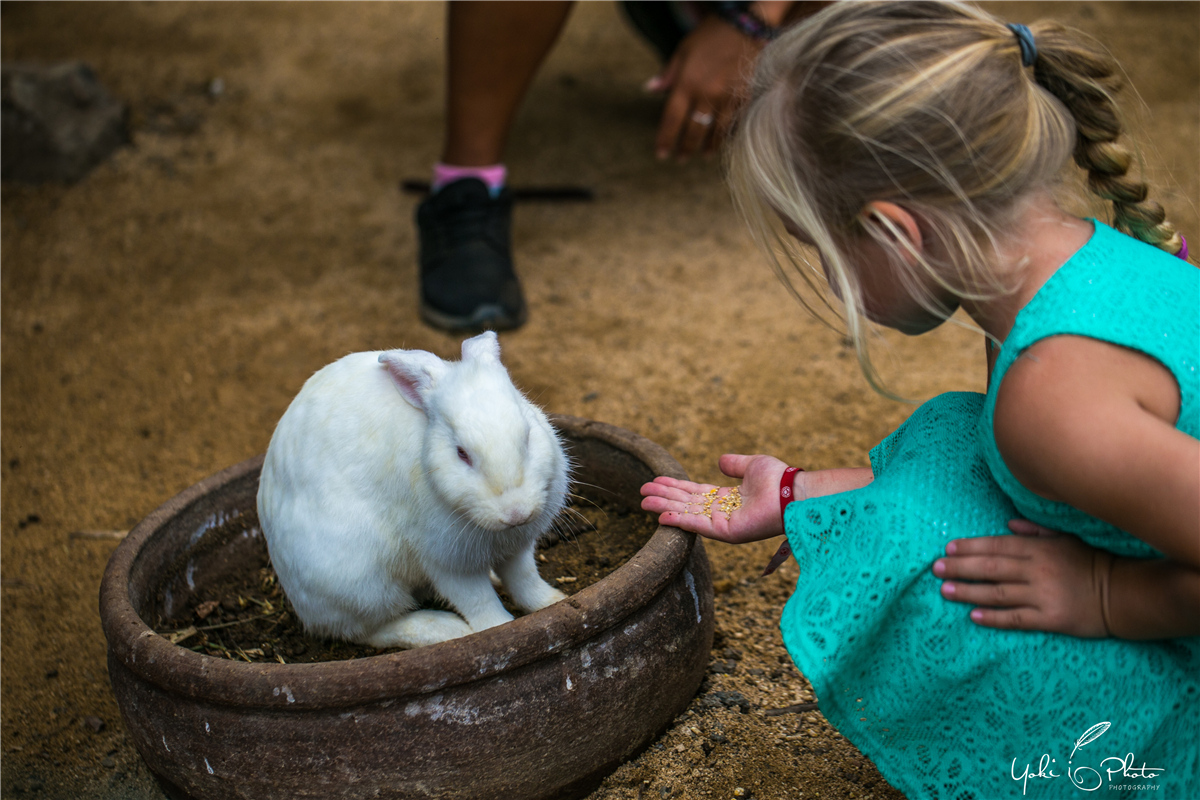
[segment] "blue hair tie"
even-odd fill
[[[1022,63],[1023,67],[1032,67],[1037,58],[1037,50],[1032,33],[1026,25],[1013,23],[1010,23],[1006,25],[1014,34],[1017,38],[1020,50]]]

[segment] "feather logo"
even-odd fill
[[[1076,743],[1071,755],[1071,759],[1073,759],[1075,752],[1080,748],[1096,740],[1111,727],[1111,723],[1106,721],[1094,725],[1084,732]]]

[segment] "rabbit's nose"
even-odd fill
[[[504,523],[510,527],[514,527],[522,525],[528,522],[534,514],[533,510],[522,506],[515,506],[505,509],[502,513],[501,518]]]

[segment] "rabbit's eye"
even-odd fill
[[[457,448],[457,454],[461,461],[462,461],[468,466],[472,466],[472,462],[470,457],[468,453],[461,446]]]

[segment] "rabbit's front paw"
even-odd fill
[[[532,612],[547,607],[567,598],[565,593],[543,582],[538,590],[532,593],[528,603],[522,605],[525,611]]]

